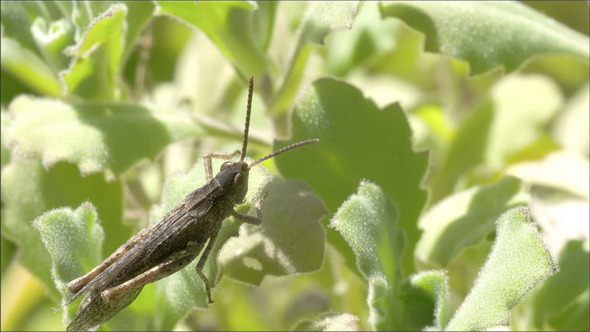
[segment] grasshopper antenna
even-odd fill
[[[247,110],[244,131],[243,142],[240,159],[240,162],[243,162],[246,154],[248,139],[250,119],[253,93],[253,80],[254,80],[253,76],[249,76],[249,88],[248,95]]]
[[[248,169],[250,169],[263,161],[264,161],[292,149],[305,145],[317,142],[320,140],[318,139],[310,139],[302,141],[290,145],[280,149],[267,155],[256,160],[249,164]]]

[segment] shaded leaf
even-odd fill
[[[263,190],[269,194],[262,204],[263,222],[262,226],[243,225],[238,237],[229,239],[220,253],[219,261],[223,271],[228,277],[258,286],[266,275],[282,276],[291,274],[315,271],[320,268],[323,261],[324,251],[325,233],[320,221],[327,212],[323,203],[302,181],[274,179],[264,186]]]
[[[545,127],[558,111],[562,98],[556,84],[541,75],[508,76],[498,82],[492,89],[490,97],[474,108],[458,129],[451,143],[443,158],[441,167],[432,175],[431,184],[432,201],[437,202],[445,196],[461,188],[457,188],[458,184],[468,181],[469,177],[479,173],[486,174],[500,170],[504,167],[521,152],[541,138]]]

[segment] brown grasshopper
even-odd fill
[[[248,177],[250,169],[265,160],[297,147],[319,141],[318,139],[305,140],[285,147],[247,164],[244,160],[246,154],[253,90],[253,78],[250,76],[247,109],[242,149],[232,154],[208,154],[203,156],[207,183],[189,194],[172,210],[160,220],[137,233],[100,264],[83,276],[68,283],[66,288],[75,295],[63,305],[68,305],[83,294],[87,294],[81,303],[76,316],[68,326],[67,330],[82,330],[95,329],[131,303],[132,303],[144,286],[175,273],[186,266],[202,253],[196,267],[196,272],[204,283],[209,303],[213,302],[211,295],[211,283],[202,271],[214,244],[223,220],[230,215],[243,222],[258,225],[262,222],[259,204],[255,204],[256,217],[239,213],[233,207],[243,202],[248,189]],[[211,158],[224,158],[235,157],[239,153],[241,158],[237,161],[229,161],[222,164],[218,173],[213,178],[212,171]]]

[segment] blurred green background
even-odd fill
[[[324,201],[312,210],[315,219],[308,224],[326,233],[308,246],[326,250],[310,255],[307,273],[264,274],[260,287],[250,287],[221,262],[223,275],[214,291],[216,302],[208,309],[190,308],[175,328],[189,330],[373,329],[366,277],[355,265],[355,254],[330,221],[363,179],[375,182],[393,204],[404,240],[398,268],[402,280],[421,270],[446,269],[453,310],[465,299],[496,237],[493,221],[510,206],[527,204],[539,225],[548,249],[561,271],[541,283],[511,311],[512,330],[590,330],[589,297],[589,78],[588,64],[589,4],[584,1],[529,1],[500,3],[358,2],[306,2],[78,1],[2,1],[2,65],[1,70],[2,142],[2,238],[1,247],[2,298],[1,330],[65,330],[61,312],[53,312],[61,301],[48,255],[32,222],[46,212],[61,207],[78,208],[85,200],[95,204],[105,235],[102,258],[146,225],[163,199],[164,181],[189,170],[205,152],[235,150],[240,144],[246,98],[246,77],[256,77],[250,155],[255,158],[297,140],[320,136],[323,144],[316,149],[285,155],[265,165],[273,174],[306,182],[305,192]],[[148,287],[128,310],[133,319],[149,320],[155,312],[144,309],[158,291]],[[102,329],[120,329],[126,316]],[[131,328],[156,328],[169,325],[145,323]],[[405,328],[423,329],[427,325],[416,323]],[[293,237],[304,242],[302,233]],[[415,321],[432,321],[430,316]]]

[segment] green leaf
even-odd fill
[[[588,38],[556,21],[539,13],[524,5],[516,2],[468,2],[464,3],[438,2],[419,2],[401,1],[394,3],[381,4],[382,17],[397,17],[413,28],[425,33],[425,49],[430,52],[437,52],[468,61],[472,74],[480,74],[501,65],[509,72],[515,70],[527,60],[538,55],[557,53],[566,54],[587,63],[589,59]]]
[[[290,61],[289,69],[284,77],[283,83],[275,96],[269,113],[277,116],[288,111],[294,101],[302,81],[306,64],[312,49],[312,43],[323,44],[324,40],[330,33],[344,29],[350,29],[360,7],[360,2],[356,1],[334,2],[310,2],[300,27],[296,46]]]
[[[511,177],[506,177],[496,183],[485,186],[479,186],[451,195],[431,208],[423,216],[420,221],[420,228],[424,231],[416,248],[416,259],[430,267],[446,267],[450,260],[464,247],[477,244],[495,229],[494,222],[507,208],[527,202],[527,197],[520,181]]]
[[[20,96],[12,102],[9,108],[13,121],[6,135],[8,144],[13,148],[15,153],[24,156],[41,158],[45,167],[49,167],[59,161],[66,161],[77,164],[83,174],[98,172],[110,168],[117,174],[124,172],[143,158],[155,158],[168,144],[200,133],[199,128],[186,117],[159,110],[151,110],[143,106],[131,104],[103,103],[65,103],[61,101],[27,96]]]
[[[324,78],[315,82],[294,111],[292,122],[292,138],[288,141],[277,142],[277,149],[307,138],[320,138],[320,143],[275,157],[278,168],[284,176],[303,179],[323,198],[330,211],[335,211],[345,199],[355,191],[358,184],[362,179],[366,179],[380,186],[388,197],[395,201],[400,212],[399,224],[408,238],[408,247],[405,252],[404,263],[405,273],[410,273],[413,269],[413,249],[419,237],[417,226],[417,220],[427,196],[419,187],[427,167],[428,154],[414,152],[412,148],[411,131],[405,115],[399,106],[395,104],[379,109],[372,100],[366,99],[358,89],[344,82],[328,78]],[[328,233],[329,241],[333,241]]]
[[[223,273],[233,279],[259,286],[266,275],[283,276],[299,273],[315,271],[321,267],[324,255],[325,232],[320,222],[322,218],[327,212],[323,203],[319,197],[313,195],[309,187],[302,181],[275,179],[264,186],[263,190],[269,194],[261,206],[264,221],[261,226],[243,225],[238,238],[232,238],[228,240],[219,255],[219,260]]]
[[[574,151],[588,158],[590,150],[590,115],[588,111],[590,108],[590,85],[588,80],[568,101],[564,108],[559,114],[552,129],[552,135],[560,144],[563,148]]]
[[[27,49],[37,55],[40,55],[36,48],[36,44],[30,29],[23,27],[29,27],[32,22],[31,17],[36,17],[40,15],[43,4],[29,2],[13,1],[2,1],[0,4],[0,10],[2,29],[2,38],[7,37],[18,42],[25,49]]]
[[[271,62],[254,41],[252,22],[252,12],[257,6],[251,2],[241,1],[201,1],[197,2],[189,1],[157,1],[159,8],[158,13],[172,15],[205,32],[227,58],[231,62],[245,75],[260,76]]]
[[[2,220],[2,235],[19,245],[21,262],[46,285],[53,285],[50,276],[50,260],[47,251],[43,245],[38,231],[33,228],[32,221],[49,210],[66,206],[78,206],[86,201],[92,201],[103,218],[108,240],[107,250],[112,251],[125,241],[129,234],[129,229],[122,225],[123,208],[122,203],[122,186],[118,181],[106,182],[103,174],[94,174],[82,177],[74,165],[63,163],[56,164],[51,169],[46,171],[37,160],[23,159],[17,155],[12,157],[11,162],[2,169],[2,198],[4,206]],[[54,288],[49,288],[54,299],[60,298]]]
[[[355,255],[358,269],[368,282],[368,296],[367,300],[370,310],[369,322],[374,329],[381,330],[393,330],[399,328],[400,321],[396,309],[396,299],[395,294],[397,287],[400,283],[401,271],[400,264],[403,245],[403,238],[398,227],[398,213],[394,205],[378,185],[363,180],[359,185],[357,193],[352,195],[342,205],[331,221],[330,226],[337,230],[351,247]]]
[[[509,319],[510,310],[521,301],[525,294],[539,283],[557,271],[557,266],[545,246],[535,223],[531,218],[528,208],[521,206],[510,209],[497,220],[497,236],[489,256],[469,294],[446,327],[448,331],[468,330],[472,331],[485,329],[506,324]]]
[[[71,47],[66,50],[67,54],[73,57],[69,68],[61,73],[61,77],[65,85],[65,94],[78,96],[88,100],[98,100],[108,101],[121,99],[122,92],[120,80],[121,64],[125,43],[127,28],[126,21],[128,8],[123,4],[113,4],[108,10],[95,19],[76,46]]]

